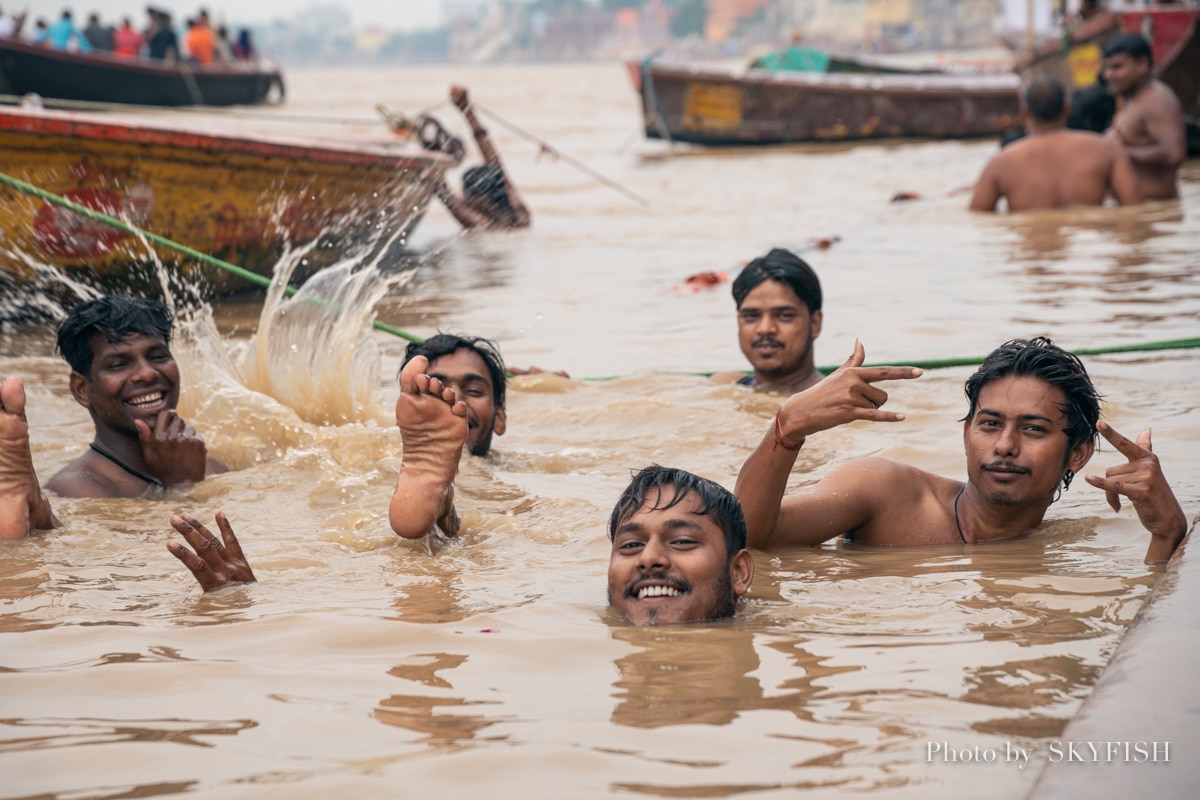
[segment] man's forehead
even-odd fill
[[[738,308],[739,310],[747,307],[760,308],[770,306],[781,306],[806,307],[803,301],[789,285],[772,278],[768,278],[746,294]]]
[[[442,375],[455,378],[480,377],[490,385],[492,381],[488,365],[481,355],[468,348],[458,348],[452,353],[437,357],[430,362],[429,369],[430,374],[436,372]]]
[[[1034,376],[1019,376],[1009,375],[989,381],[981,387],[978,404],[981,411],[996,412],[1002,410],[1000,407],[1011,401],[1019,402],[1022,406],[1039,407],[1042,413],[1054,418],[1066,417],[1063,408],[1066,402],[1066,395],[1060,387]],[[1002,409],[1016,413],[1023,413],[1021,409]]]

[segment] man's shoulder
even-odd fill
[[[81,455],[65,466],[46,482],[45,488],[62,497],[77,498],[101,498],[122,496],[120,489],[107,473],[109,464],[90,451]]]

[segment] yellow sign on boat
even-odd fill
[[[1095,84],[1102,66],[1102,57],[1099,43],[1092,42],[1074,48],[1068,53],[1067,58],[1072,80],[1073,88],[1082,88]]]
[[[690,83],[686,89],[684,104],[683,125],[692,129],[735,129],[742,123],[742,97],[739,88],[733,85]]]

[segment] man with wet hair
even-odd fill
[[[737,498],[722,486],[685,471],[653,465],[636,473],[614,507],[608,526],[612,544],[608,574],[608,603],[636,627],[711,621],[734,616],[738,599],[748,591],[754,575],[754,561],[746,546],[746,525]],[[171,523],[196,552],[174,541],[167,547],[194,575],[205,592],[233,584],[256,581],[228,519],[218,512],[216,519],[223,542],[190,515],[171,517]],[[436,393],[428,409],[439,415]]]
[[[493,439],[506,431],[506,371],[497,346],[484,338],[439,334],[423,342],[409,344],[400,375],[401,392],[395,411],[403,442],[403,461],[389,510],[390,526],[402,538],[421,538],[436,527],[449,536],[456,535],[461,523],[454,504],[454,481],[463,447],[475,456],[487,456]],[[450,403],[453,415],[440,414],[445,425],[430,426],[425,418],[427,412]]]
[[[1129,157],[1110,140],[1097,133],[1067,129],[1067,119],[1071,109],[1063,86],[1056,78],[1043,76],[1033,79],[1022,94],[1021,111],[1028,135],[1006,147],[987,164],[976,184],[970,206],[973,211],[994,211],[1001,197],[1005,199],[1011,212],[1085,205],[1102,205],[1110,193],[1122,205],[1138,204],[1142,199]]]
[[[466,170],[463,175],[463,192],[461,196],[455,194],[443,179],[439,179],[435,192],[457,221],[466,229],[508,229],[528,227],[531,223],[531,216],[505,171],[499,156],[488,134],[471,107],[466,87],[453,86],[450,91],[451,101],[460,109],[469,125],[486,163]],[[460,161],[464,158],[461,142],[445,133],[440,124],[432,117],[419,117],[415,123],[424,147],[447,152]]]
[[[74,306],[58,328],[57,347],[72,369],[68,384],[73,397],[91,415],[96,431],[88,450],[47,481],[46,488],[63,497],[135,498],[153,487],[164,489],[192,483],[228,469],[207,453],[204,439],[174,411],[179,400],[179,370],[169,348],[174,320],[162,303],[139,298],[106,296]],[[26,536],[31,530],[55,526],[55,521],[33,471],[25,409],[26,399],[22,380],[12,376],[0,384],[0,538]]]
[[[1019,538],[1039,527],[1048,508],[1093,455],[1097,432],[1125,456],[1128,462],[1108,469],[1105,476],[1085,475],[1086,482],[1106,492],[1109,505],[1119,511],[1122,495],[1129,499],[1150,536],[1146,563],[1167,561],[1187,533],[1187,520],[1154,455],[1149,430],[1132,442],[1099,419],[1099,397],[1080,359],[1041,337],[1028,340],[1013,340],[994,350],[965,385],[969,406],[963,429],[968,479],[964,483],[881,458],[858,459],[836,468],[804,492],[784,496],[789,473],[807,436],[857,420],[892,422],[904,420],[904,414],[882,410],[889,396],[875,382],[920,377],[921,369],[910,367],[862,367],[865,355],[861,344],[835,373],[812,389],[789,398],[780,408],[768,432],[740,471],[735,491],[745,511],[750,546],[761,548],[819,544],[838,537],[868,545],[965,545]]]
[[[746,523],[737,497],[718,484],[685,471],[653,465],[638,472],[618,500],[610,516],[608,531],[612,545],[608,574],[608,602],[634,625],[659,625],[715,620],[730,617],[735,613],[737,600],[749,590],[754,571],[753,559],[746,547]]]
[[[1110,91],[1117,99],[1117,111],[1107,134],[1110,140],[1122,147],[1129,157],[1140,193],[1147,200],[1178,198],[1178,172],[1186,157],[1186,134],[1182,104],[1172,89],[1154,77],[1153,56],[1149,41],[1139,33],[1124,33],[1105,44],[1103,73]]]
[[[815,368],[813,343],[820,334],[822,322],[822,289],[817,275],[807,263],[793,252],[775,247],[765,255],[750,261],[733,282],[732,291],[737,310],[739,346],[754,370],[751,374],[728,372],[713,374],[712,381],[719,383],[732,383],[791,394],[814,386],[824,376]]]

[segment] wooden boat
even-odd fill
[[[284,93],[283,77],[278,67],[262,62],[238,62],[231,64],[198,65],[183,61],[169,63],[154,60],[121,58],[105,53],[82,54],[57,50],[14,39],[0,38],[0,92],[19,95],[32,93],[49,98],[110,103],[161,106],[260,104],[272,100],[282,100]]]
[[[1164,4],[1101,14],[1070,30],[1061,40],[1039,49],[1018,63],[1016,69],[1023,79],[1052,74],[1072,90],[1089,87],[1096,83],[1103,63],[1103,47],[1108,41],[1125,32],[1140,32],[1150,38],[1156,76],[1177,94],[1187,116],[1200,119],[1200,8],[1186,7],[1176,4]]]
[[[446,168],[455,164],[449,157],[400,141],[358,145],[324,144],[259,137],[235,137],[116,122],[107,118],[0,107],[0,145],[6,174],[194,249],[267,276],[285,248],[314,244],[297,276],[353,254],[402,244],[424,213]],[[159,282],[149,247],[131,235],[5,185],[0,185],[0,283],[25,284],[50,278],[83,281],[109,290]],[[159,257],[176,265],[175,275],[207,284],[207,293],[225,293],[250,288],[246,281],[159,246]]]
[[[953,138],[991,135],[1019,125],[1018,106],[1019,79],[1013,74],[842,71],[818,73],[721,68],[667,63],[648,59],[628,64],[631,79],[640,96],[646,137],[704,145],[761,145],[817,141],[869,139],[886,137]]]

